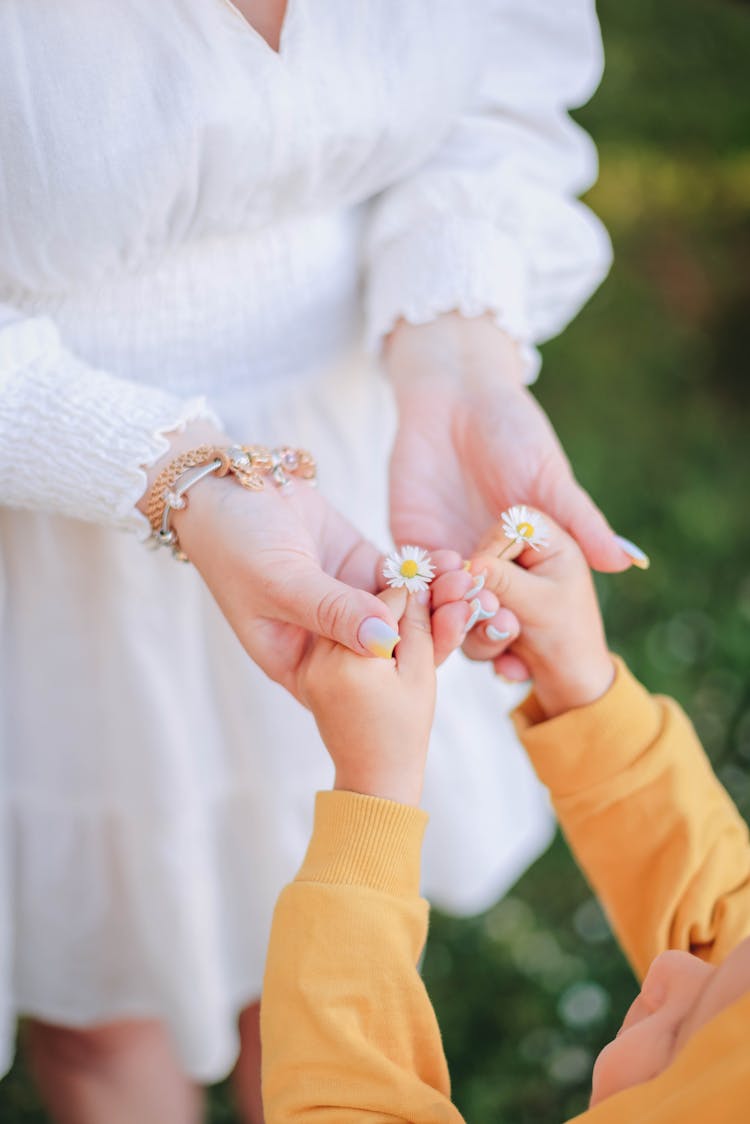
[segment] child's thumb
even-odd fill
[[[430,596],[428,590],[409,595],[399,626],[401,639],[395,652],[399,673],[409,675],[420,676],[427,671],[432,675],[434,668],[434,650],[430,617]]]
[[[516,563],[505,559],[499,559],[490,555],[481,554],[472,559],[472,573],[483,573],[485,578],[484,588],[495,594],[502,606],[508,608],[520,618],[523,626],[524,613],[534,604],[539,592],[539,579]]]

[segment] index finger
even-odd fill
[[[399,622],[400,640],[396,648],[395,655],[398,671],[409,679],[420,680],[426,676],[434,677],[434,647],[430,615],[430,598],[428,590],[408,596],[404,612]]]

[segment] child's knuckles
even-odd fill
[[[411,619],[405,626],[402,622],[401,631],[405,634],[410,630],[420,632],[432,637],[432,629],[429,620],[423,619],[417,620]]]

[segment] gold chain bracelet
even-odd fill
[[[317,472],[315,460],[309,452],[286,446],[272,449],[261,446],[232,446],[225,448],[201,446],[178,455],[160,472],[150,490],[146,507],[154,542],[171,547],[175,557],[183,561],[189,560],[181,549],[175,530],[170,526],[171,511],[184,509],[188,503],[187,491],[208,475],[224,476],[231,475],[244,488],[257,491],[264,489],[266,477],[281,488],[287,485],[294,476],[315,484]]]
[[[152,486],[148,497],[146,514],[155,535],[159,530],[168,495],[172,490],[178,478],[186,469],[209,462],[215,455],[214,446],[204,445],[181,454],[174,459],[159,473]]]

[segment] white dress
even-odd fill
[[[385,483],[394,409],[372,355],[398,316],[425,322],[444,310],[488,311],[527,348],[530,379],[535,372],[533,344],[561,329],[604,275],[610,258],[606,234],[574,196],[592,181],[597,163],[590,141],[564,113],[590,96],[601,72],[601,51],[593,4],[587,1],[290,0],[277,55],[226,0],[4,0],[0,7],[0,829],[0,1072],[11,1063],[14,1021],[20,1012],[75,1027],[127,1015],[164,1018],[187,1071],[201,1081],[222,1077],[236,1057],[236,1012],[259,994],[267,932],[275,895],[299,863],[309,830],[314,791],[330,782],[329,765],[308,714],[249,662],[194,571],[144,547],[145,522],[133,506],[145,486],[142,468],[163,454],[164,432],[212,410],[240,440],[300,444],[315,450],[323,492],[373,539],[387,546]],[[424,889],[447,909],[477,910],[499,895],[544,846],[552,831],[547,806],[510,731],[507,696],[487,672],[455,656],[441,674],[441,699],[424,800],[430,816]]]

